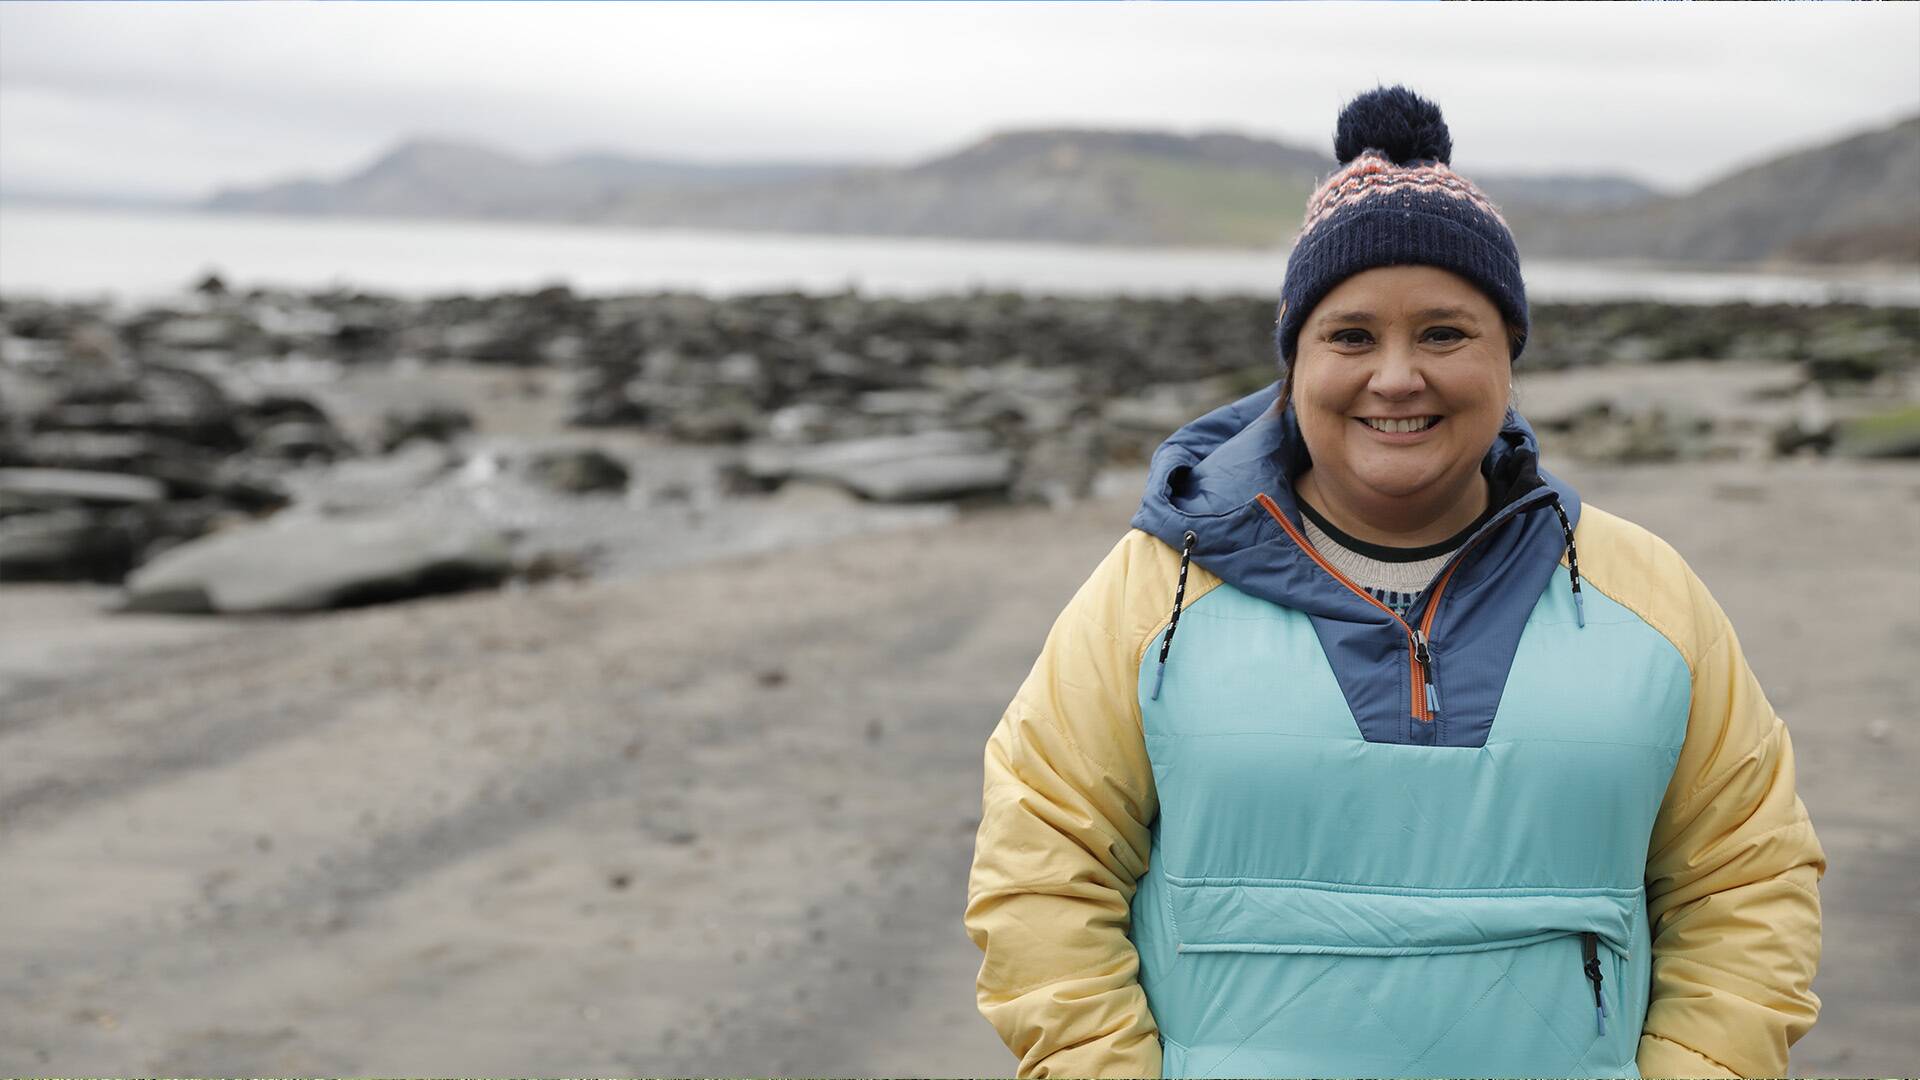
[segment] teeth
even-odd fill
[[[1365,423],[1376,430],[1395,433],[1405,433],[1423,430],[1437,422],[1438,417],[1424,417],[1415,419],[1388,420],[1364,419]]]

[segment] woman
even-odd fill
[[[983,951],[978,1003],[1029,1075],[1786,1075],[1787,1049],[1815,1020],[1822,853],[1794,786],[1791,746],[1720,608],[1677,553],[1646,530],[1591,505],[1541,467],[1534,433],[1509,406],[1512,364],[1525,345],[1529,315],[1513,239],[1493,204],[1447,166],[1452,146],[1437,107],[1399,87],[1362,94],[1341,114],[1335,143],[1342,166],[1315,194],[1290,260],[1277,322],[1284,382],[1194,421],[1160,448],[1134,525],[1069,604],[987,746],[984,803],[965,923]]]

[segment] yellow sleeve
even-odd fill
[[[978,1007],[1018,1058],[1017,1077],[1159,1076],[1162,1064],[1157,1027],[1138,979],[1139,958],[1129,938],[1131,900],[1148,860],[1157,800],[1142,732],[1136,690],[1140,655],[1171,607],[1178,556],[1152,537],[1134,530],[1117,545],[1058,617],[1035,664],[986,745],[982,818],[970,878],[964,925],[985,956],[976,984]],[[1186,600],[1191,602],[1217,581],[1194,566]]]
[[[1817,883],[1827,863],[1797,790],[1789,731],[1767,702],[1724,612],[1689,568],[1680,562],[1674,577],[1684,583],[1669,620],[1693,672],[1693,691],[1687,734],[1651,837],[1646,877],[1653,943],[1650,1004],[1638,1053],[1638,1067],[1645,1077],[1786,1076],[1789,1047],[1812,1027],[1821,1004],[1811,988],[1821,949],[1821,919]]]

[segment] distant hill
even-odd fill
[[[1268,247],[1288,244],[1312,189],[1336,164],[1324,153],[1229,132],[1187,136],[1153,131],[1046,129],[1003,132],[944,156],[904,168],[845,165],[706,165],[588,153],[541,164],[475,144],[426,139],[405,142],[358,172],[334,182],[309,180],[222,191],[205,204],[209,209],[307,214],[524,219],[807,233],[1050,240],[1055,242]],[[1568,212],[1633,205],[1659,196],[1639,181],[1609,176],[1536,178],[1482,177],[1494,199]]]
[[[477,145],[436,140],[408,141],[348,178],[224,190],[205,205],[212,209],[297,213],[524,219],[800,233],[1038,240],[1070,243],[1271,247],[1289,244],[1312,189],[1335,165],[1330,155],[1230,132],[1183,135],[1151,131],[1043,129],[1002,132],[943,156],[906,167],[777,164],[707,165],[595,153],[539,163]],[[1470,172],[1508,216],[1526,254],[1570,258],[1639,258],[1706,262],[1920,260],[1920,116],[1891,127],[1749,167],[1688,194],[1671,195],[1618,175],[1524,176]]]
[[[702,192],[687,196],[661,191],[631,193],[611,206],[607,219],[626,223],[883,235],[909,235],[1112,244],[1278,245],[1287,242],[1316,178],[1333,164],[1329,157],[1228,133],[1185,137],[1159,133],[1055,130],[1002,133],[945,156],[906,168],[872,168],[818,177],[809,181]]]
[[[631,158],[609,153],[584,153],[540,164],[478,144],[419,138],[401,144],[361,170],[334,182],[306,179],[255,187],[223,189],[204,203],[205,209],[299,214],[602,221],[609,207],[626,193],[661,189],[686,193],[745,185],[804,181],[816,175],[844,170],[846,166],[787,164],[708,164]]]
[[[1689,194],[1656,199],[1627,207],[1572,214],[1509,213],[1510,221],[1528,254],[1585,258],[1636,258],[1712,262],[1748,262],[1775,259],[1811,262],[1920,262],[1920,119],[1920,115],[1883,128],[1790,154],[1737,171]]]

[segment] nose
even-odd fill
[[[1379,361],[1368,383],[1368,389],[1386,399],[1398,401],[1412,398],[1424,390],[1424,378],[1420,370],[1419,357],[1409,345],[1389,344],[1379,351]]]

